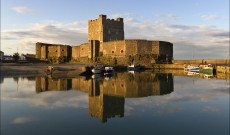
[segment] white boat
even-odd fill
[[[188,66],[184,68],[185,73],[186,72],[190,72],[188,71],[192,72],[196,72],[200,71],[200,67],[198,66],[194,66],[188,65]]]
[[[113,70],[114,71],[113,67],[106,67],[104,68],[104,72],[105,76],[107,74],[113,74]]]
[[[91,71],[93,72],[91,73],[98,74],[102,73],[102,69],[100,68],[93,68]]]
[[[209,75],[205,74],[204,77],[205,79],[209,79],[213,78],[213,75]]]
[[[193,75],[198,75],[200,73],[196,72],[192,72],[191,71],[187,72],[187,75],[190,75],[188,76]]]
[[[141,70],[141,66],[140,65],[136,66],[133,64],[132,65],[128,65],[127,68],[128,71],[136,71]]]
[[[203,69],[213,69],[213,66],[210,64],[206,65],[203,65]]]
[[[98,79],[102,78],[101,74],[94,74],[90,77],[93,79]]]
[[[93,66],[92,70],[91,68],[92,73],[97,74],[103,73],[104,72],[104,68],[103,65],[96,65],[95,67]]]
[[[203,69],[213,69],[213,66],[211,65],[204,65]]]
[[[203,65],[199,66],[201,67],[200,73],[206,74],[213,75],[214,71],[214,67],[210,64],[206,64],[208,65]]]

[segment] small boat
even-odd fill
[[[213,78],[213,75],[209,75],[205,74],[204,77],[205,79],[209,79]]]
[[[102,73],[103,69],[99,68],[93,68],[91,71],[93,72],[91,73],[98,74]]]
[[[133,64],[132,65],[128,65],[127,68],[128,71],[137,71],[141,70],[141,66],[140,65],[136,66]]]
[[[210,64],[206,65],[203,65],[203,69],[213,69],[213,66]]]
[[[93,79],[98,79],[102,78],[102,75],[100,74],[94,74],[90,77]]]
[[[206,65],[201,65],[201,68],[200,73],[212,75],[214,71],[213,69],[214,69],[212,65],[210,64]]]
[[[111,74],[113,74],[114,69],[112,68],[114,67],[105,67],[104,70],[104,75]]]
[[[200,71],[200,67],[198,66],[194,66],[188,65],[188,66],[184,68],[185,73],[186,72],[190,72],[188,71],[193,72]]]
[[[96,67],[93,66],[91,70],[93,74],[100,74],[104,72],[104,67],[102,66],[94,66]]]
[[[188,76],[193,75],[198,75],[200,73],[196,72],[192,72],[191,71],[187,72],[187,75],[190,75]]]

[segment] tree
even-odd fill
[[[19,53],[17,52],[18,53],[14,53],[13,56],[14,60],[18,61],[19,59]]]

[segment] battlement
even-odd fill
[[[114,19],[107,18],[107,16],[102,14],[98,16],[100,17],[98,18],[93,20],[89,20],[89,22],[93,22],[101,20],[115,22],[123,22],[123,18],[119,18],[121,17]]]

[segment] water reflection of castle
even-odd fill
[[[125,73],[119,73],[115,74],[112,79],[107,80],[103,79],[91,79],[87,80],[82,77],[78,78],[64,79],[54,79],[42,77],[36,77],[36,90],[39,94],[39,92],[49,91],[68,90],[72,89],[73,90],[79,90],[85,92],[87,92],[89,96],[88,101],[89,99],[89,105],[88,110],[90,115],[99,119],[103,122],[106,122],[108,118],[115,117],[115,116],[122,117],[124,116],[124,108],[125,98],[139,97],[143,97],[155,95],[161,95],[168,94],[172,92],[174,88],[173,83],[173,78],[172,74],[153,74],[143,72],[145,73],[137,73],[133,74]]]

